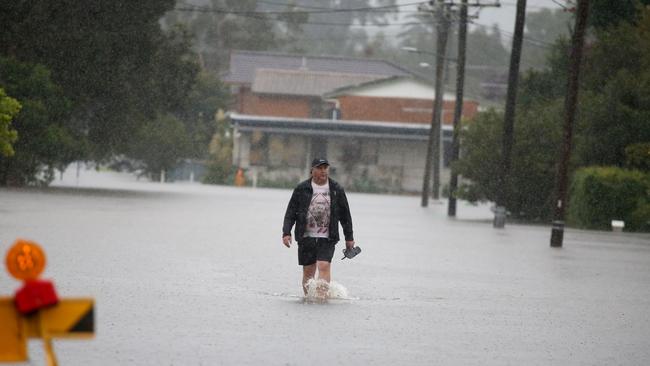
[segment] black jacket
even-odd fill
[[[290,235],[292,227],[295,223],[295,240],[300,241],[303,237],[305,232],[307,221],[307,214],[312,197],[313,192],[311,178],[300,183],[294,190],[285,214],[283,226],[283,236]],[[352,221],[346,195],[343,188],[335,181],[328,178],[330,190],[330,210],[329,239],[334,242],[339,242],[339,232],[338,223],[341,223],[346,241],[353,241],[353,236]]]

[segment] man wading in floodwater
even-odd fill
[[[295,223],[295,236],[298,243],[298,263],[303,266],[303,291],[307,296],[307,282],[315,277],[318,268],[318,279],[323,281],[317,289],[318,297],[325,297],[329,287],[331,262],[335,249],[335,245],[339,240],[339,221],[343,229],[347,250],[353,249],[354,245],[352,222],[348,203],[344,190],[337,182],[328,178],[329,164],[327,159],[316,159],[312,160],[311,178],[300,183],[294,190],[285,214],[283,226],[283,243],[286,247],[290,247],[292,241],[291,230]]]

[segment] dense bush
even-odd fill
[[[235,177],[236,173],[236,167],[229,165],[229,166],[212,162],[211,161],[207,168],[206,173],[202,179],[202,182],[206,184],[226,185],[230,185],[234,184]]]
[[[631,144],[625,148],[626,164],[629,168],[642,170],[650,173],[650,143],[638,143],[636,144]]]
[[[628,226],[630,229],[639,231],[650,232],[650,202],[646,202],[646,203],[639,205],[634,212],[630,215],[630,220]]]
[[[626,230],[641,230],[646,229],[650,220],[650,177],[642,172],[633,170],[627,170],[615,167],[590,167],[580,169],[575,173],[571,187],[568,217],[569,223],[578,227],[590,229],[610,229],[611,220],[623,220],[626,224]]]

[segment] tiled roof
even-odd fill
[[[252,86],[252,91],[256,93],[262,93],[292,95],[317,96],[321,96],[326,93],[342,87],[366,83],[368,82],[388,78],[384,75],[360,74],[354,74],[334,72],[327,72],[304,70],[288,70],[266,69],[259,68],[255,70],[255,74]]]
[[[390,62],[382,60],[329,56],[320,56],[274,53],[267,52],[232,50],[230,57],[230,70],[225,76],[224,80],[229,83],[242,84],[252,84],[254,80],[255,70],[260,68],[286,70],[306,70],[324,72],[389,76],[413,76],[413,73]]]

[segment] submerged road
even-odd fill
[[[339,261],[342,244],[338,246],[332,269],[333,280],[348,292],[348,299],[319,304],[302,302],[295,244],[290,250],[281,245],[281,221],[291,191],[285,190],[147,183],[116,179],[102,185],[90,179],[84,188],[65,187],[65,180],[48,189],[0,189],[0,250],[2,257],[17,236],[39,241],[49,257],[44,277],[53,279],[61,297],[92,296],[96,301],[96,337],[91,341],[57,340],[54,347],[61,365],[587,365],[650,365],[650,235],[567,230],[563,249],[549,248],[550,227],[509,225],[503,230],[492,229],[489,209],[460,203],[458,220],[447,219],[444,204],[419,208],[419,198],[349,193],[357,243],[364,251],[354,260]],[[10,295],[21,285],[2,270],[0,277],[0,295]],[[44,364],[41,342],[30,341],[31,365]]]

